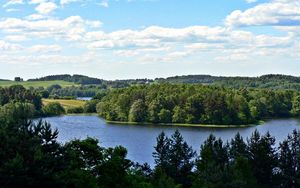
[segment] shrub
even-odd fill
[[[85,113],[96,113],[96,107],[99,101],[100,100],[90,100],[92,101],[87,101],[84,106],[83,108]]]
[[[43,107],[42,112],[43,110],[44,115],[50,116],[54,116],[64,114],[65,112],[65,110],[61,104],[57,102],[52,102],[50,103],[49,103]]]
[[[71,107],[67,109],[67,113],[73,113],[74,114],[79,113],[83,113],[84,111],[83,107]]]

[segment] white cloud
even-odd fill
[[[98,4],[101,6],[105,7],[105,8],[109,7],[108,0],[103,0]]]
[[[72,40],[77,40],[81,39],[84,34],[85,34],[87,29],[97,26],[101,25],[101,21],[94,21],[84,20],[79,16],[71,16],[62,20],[58,19],[50,18],[39,20],[26,20],[15,18],[7,18],[0,21],[0,30],[10,35],[15,34],[21,34],[29,38],[43,38],[60,39],[64,39],[69,41]]]
[[[25,36],[21,35],[7,35],[9,36],[5,36],[5,40],[16,42],[21,42],[27,40],[27,38]]]
[[[37,14],[32,14],[25,17],[27,20],[40,20],[46,18],[45,15]]]
[[[292,56],[291,51],[297,44],[298,38],[293,34],[289,33],[285,36],[260,35],[256,35],[251,32],[247,31],[216,27],[197,26],[182,28],[168,28],[153,26],[140,30],[123,30],[107,33],[100,31],[86,33],[84,40],[90,50],[110,50],[114,51],[116,55],[126,58],[135,58],[135,61],[147,62],[151,61],[158,62],[169,62],[176,61],[180,58],[187,58],[197,56],[211,56],[218,61],[239,61],[261,57],[279,55]]]
[[[43,15],[49,14],[54,11],[54,10],[58,8],[58,7],[55,3],[51,2],[43,2],[45,3],[41,3],[34,9],[40,14],[45,14]]]
[[[127,29],[110,32],[105,32],[100,29],[102,23],[97,20],[86,20],[78,16],[71,16],[64,19],[55,18],[48,15],[57,8],[56,1],[30,0],[30,4],[35,4],[38,13],[30,15],[22,19],[18,18],[4,18],[0,19],[0,30],[4,35],[3,40],[8,42],[0,41],[0,49],[21,49],[22,45],[7,43],[10,42],[32,42],[31,47],[22,48],[23,57],[28,59],[28,63],[37,54],[47,54],[44,56],[39,56],[40,62],[47,61],[46,56],[56,62],[64,62],[70,59],[63,54],[61,44],[67,41],[66,51],[77,52],[90,51],[98,54],[115,55],[113,59],[131,58],[136,61],[147,62],[169,62],[198,57],[212,57],[212,59],[220,61],[241,61],[250,58],[269,56],[273,54],[280,55],[299,57],[300,51],[293,49],[299,46],[300,27],[275,27],[284,31],[285,35],[277,36],[273,36],[270,34],[257,34],[232,27],[221,26],[217,27],[201,26],[194,26],[179,28],[171,28],[156,26],[152,26],[138,30]],[[276,20],[272,22],[282,26],[283,14],[289,19],[294,19],[298,18],[297,7],[290,8],[290,1],[281,0],[277,0],[269,3],[261,4],[254,7],[245,11],[236,11],[227,17],[226,24],[230,26],[262,25],[270,23],[270,19]],[[53,10],[45,8],[39,10],[37,8],[46,3],[53,3],[55,7]],[[285,4],[289,6],[278,12],[279,8],[273,4]],[[44,39],[48,39],[56,45],[43,45]],[[61,0],[61,4],[68,4],[76,0]],[[256,12],[258,17],[254,17]],[[54,60],[54,57],[59,59]]]
[[[9,0],[7,3],[3,4],[2,8],[3,7],[7,7],[13,5],[19,4],[23,4],[24,3],[23,0]]]
[[[30,52],[35,53],[53,53],[60,52],[62,49],[62,47],[58,45],[35,45],[29,48],[29,50]]]
[[[48,2],[48,0],[30,0],[29,3],[30,4],[39,4]]]
[[[116,49],[123,48],[153,48],[171,46],[186,46],[189,48],[197,48],[201,49],[208,48],[221,48],[222,46],[229,45],[233,48],[248,47],[252,46],[257,48],[264,47],[280,47],[291,46],[294,39],[292,34],[284,37],[277,37],[266,35],[255,35],[251,32],[238,30],[234,30],[218,27],[210,27],[196,26],[178,29],[152,26],[140,31],[130,30],[122,30],[109,33],[106,33],[102,31],[94,32],[87,32],[84,39],[89,45],[88,47],[92,49],[97,48],[101,49],[106,48]]]
[[[16,12],[20,11],[20,9],[16,9],[12,8],[14,9],[6,9],[6,12]]]
[[[225,21],[226,25],[231,26],[258,26],[262,25],[281,26],[286,26],[300,25],[300,0],[274,0],[268,3],[263,3],[251,8],[244,11],[238,10],[233,11],[230,15],[227,16]]]
[[[21,45],[9,43],[2,40],[0,40],[0,51],[16,51],[22,49],[22,46]]]
[[[71,3],[82,2],[82,0],[60,0],[60,4],[63,5],[70,4]]]
[[[257,2],[257,0],[246,0],[247,3],[253,3]]]
[[[152,26],[140,31],[130,30],[124,30],[116,31],[111,33],[97,32],[88,32],[85,37],[86,40],[91,42],[88,48],[121,48],[132,47],[160,47],[161,45],[165,45],[169,43],[192,43],[199,42],[212,43],[225,40],[227,39],[222,35],[227,29],[219,27],[214,27],[196,26],[178,29],[172,28],[167,28]]]

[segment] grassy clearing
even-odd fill
[[[83,107],[83,106],[86,102],[87,101],[77,100],[70,100],[54,99],[42,99],[43,104],[46,105],[51,102],[57,102],[61,104],[65,109],[77,107]]]
[[[68,82],[59,80],[55,81],[26,81],[22,82],[8,81],[0,81],[0,87],[8,87],[14,85],[22,85],[26,88],[33,87],[35,88],[42,87],[46,88],[52,85],[57,84],[61,86],[62,87],[79,86],[79,85],[72,82]]]

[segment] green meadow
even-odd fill
[[[42,87],[46,88],[52,85],[57,84],[61,86],[61,87],[78,86],[80,86],[79,85],[72,82],[63,81],[59,80],[54,80],[56,81],[26,81],[22,82],[10,81],[0,81],[0,87],[8,87],[14,85],[22,85],[26,88],[33,87],[35,88]]]
[[[66,109],[77,107],[83,107],[86,102],[87,101],[77,100],[71,100],[55,99],[42,99],[43,105],[46,105],[52,102],[57,102],[59,103]]]

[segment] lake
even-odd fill
[[[154,162],[152,156],[153,148],[156,143],[156,138],[163,130],[167,135],[171,135],[177,128],[180,131],[186,141],[199,153],[200,146],[209,135],[211,133],[218,137],[220,137],[224,140],[229,140],[234,137],[238,131],[245,138],[250,136],[256,128],[262,135],[268,131],[276,138],[277,144],[286,138],[288,134],[292,132],[295,129],[300,129],[300,120],[294,119],[285,119],[271,120],[261,125],[258,125],[254,127],[240,128],[208,128],[186,127],[162,126],[152,125],[154,126],[144,125],[122,125],[108,124],[102,119],[95,115],[65,115],[67,116],[53,117],[43,119],[47,121],[55,128],[59,130],[58,140],[61,142],[66,142],[75,138],[82,139],[86,138],[87,136],[97,138],[103,147],[113,147],[118,145],[122,145],[128,149],[128,158],[136,162],[142,163],[146,162],[153,166]]]
[[[77,97],[76,100],[79,100],[88,101],[92,100],[92,97]]]

